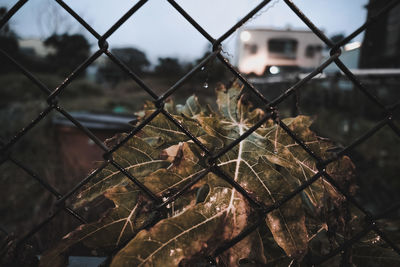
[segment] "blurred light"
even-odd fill
[[[361,42],[354,42],[352,43],[347,44],[344,46],[344,50],[347,51],[359,48],[360,46],[361,48]]]
[[[278,74],[280,71],[279,67],[275,66],[271,66],[269,69],[269,72],[272,74]]]
[[[251,36],[250,32],[246,31],[243,31],[242,33],[241,31],[240,38],[243,42],[246,42],[250,40]]]

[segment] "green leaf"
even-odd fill
[[[117,151],[119,152],[113,154],[114,160],[116,161],[136,178],[140,179],[150,174],[155,170],[169,166],[170,162],[160,157],[160,151],[152,147],[147,143],[138,137],[134,136],[122,147]],[[75,207],[79,207],[89,202],[102,195],[111,188],[130,183],[129,179],[112,165],[108,165],[100,174],[95,177],[90,182],[79,194],[74,204]],[[119,138],[122,138],[126,135],[123,135]]]
[[[187,117],[193,117],[201,112],[201,107],[196,96],[192,96],[188,98],[184,106],[182,106],[179,110],[178,108],[178,113],[182,114]]]
[[[54,248],[48,251],[42,255],[40,266],[65,266],[61,263],[67,262],[65,258],[71,247],[79,243],[83,243],[88,247],[96,250],[101,254],[110,252],[119,245],[123,243],[134,235],[143,224],[145,220],[145,214],[139,212],[144,208],[143,199],[138,202],[139,191],[128,185],[125,187],[113,187],[105,192],[105,196],[114,202],[115,208],[110,210],[97,222],[81,226],[64,237],[62,241]]]
[[[142,231],[124,248],[114,257],[111,266],[177,266],[184,259],[189,259],[197,255],[206,255],[216,249],[218,245],[224,240],[231,238],[248,223],[248,215],[249,210],[243,198],[232,189],[230,185],[218,177],[213,174],[209,174],[205,181],[210,187],[210,191],[205,201],[189,208],[181,213],[169,218],[162,220],[151,229]],[[253,241],[250,237],[245,244],[246,249],[241,251],[244,255],[241,257],[248,257],[253,252],[251,248],[256,246],[259,250],[262,246],[261,241],[257,235],[258,246],[252,245]],[[238,265],[237,260],[238,253],[227,258],[231,266]],[[257,254],[258,257],[263,254]]]
[[[229,230],[222,239],[228,240],[242,231],[248,224],[248,217],[250,210],[241,195],[227,185],[224,192],[230,192],[222,199],[229,198],[225,214],[214,217],[205,210],[206,205],[210,205],[207,201],[217,198],[215,194],[215,184],[209,180],[210,191],[208,200],[206,199],[205,204],[200,204],[184,213],[185,218],[171,218],[162,221],[143,236],[140,234],[117,255],[115,261],[119,264],[131,258],[125,255],[133,255],[145,245],[133,245],[147,242],[148,234],[152,240],[162,233],[154,230],[160,228],[164,232],[172,234],[159,242],[160,247],[152,246],[153,250],[149,250],[146,257],[140,256],[143,265],[154,264],[163,252],[172,250],[170,244],[176,247],[178,243],[183,243],[181,239],[188,233],[201,243],[206,243],[209,250],[213,248],[211,244],[216,243],[208,238],[216,235],[207,236],[199,228],[202,224],[198,222],[196,214],[203,214],[204,224],[221,220],[225,222],[224,228]],[[219,158],[218,165],[236,181],[266,204],[271,204],[284,195],[294,189],[284,176],[275,170],[275,164],[268,161],[267,157],[260,156],[266,153],[271,142],[263,136],[255,132],[226,154]],[[239,98],[240,91],[237,87],[225,92],[221,90],[218,93],[218,105],[222,116],[202,116],[199,112],[195,112],[194,118],[199,121],[203,128],[209,135],[206,145],[222,143],[226,145],[236,139],[252,126],[255,117],[259,116],[260,111],[250,111],[250,107],[242,104]],[[278,244],[284,248],[288,255],[301,258],[307,248],[307,232],[304,220],[304,213],[301,208],[302,204],[300,197],[296,197],[278,210],[267,215],[267,223],[270,227]],[[183,253],[178,255],[172,265],[182,260],[183,255],[193,255],[201,252],[201,246],[194,252],[195,244],[190,244],[190,251],[184,251],[185,245],[179,246]],[[171,220],[176,224],[181,221],[190,222],[188,228],[180,227],[181,231],[167,228]],[[227,260],[234,265],[238,265],[238,258],[232,256]],[[224,204],[217,201],[216,205],[223,210]],[[201,234],[204,239],[196,236]],[[139,264],[133,261],[132,265]],[[208,218],[214,218],[210,222]],[[228,222],[234,222],[231,226]],[[132,246],[136,246],[132,252]]]
[[[158,114],[154,119],[143,128],[139,136],[144,140],[149,143],[148,139],[149,140],[153,140],[155,138],[159,141],[155,142],[151,142],[155,144],[154,148],[163,149],[167,148],[172,145],[178,144],[180,142],[185,142],[189,140],[186,134],[181,131],[174,123],[169,120],[162,114]],[[198,123],[185,117],[177,115],[174,115],[174,118],[193,134],[194,136],[198,137],[203,135],[204,131],[200,128]],[[155,110],[150,110],[149,113],[151,113]]]
[[[65,257],[70,249],[77,244],[82,243],[86,246],[96,250],[101,254],[105,254],[111,252],[120,245],[129,240],[142,228],[150,216],[152,207],[151,202],[134,184],[127,181],[123,181],[124,177],[117,185],[110,185],[108,189],[95,185],[95,190],[101,190],[105,197],[112,201],[116,207],[110,210],[97,222],[81,226],[63,238],[63,240],[54,248],[48,251],[42,256],[41,263],[42,266],[64,266],[60,263],[66,262]],[[145,186],[160,196],[168,195],[171,188],[184,185],[195,175],[203,170],[202,166],[198,164],[197,158],[190,149],[190,144],[182,143],[161,152],[160,155],[164,162],[168,163],[168,169],[163,168],[147,175],[145,179],[141,179]],[[174,202],[174,207],[171,213],[179,213],[183,207],[188,208],[190,203],[185,196]],[[132,146],[143,143],[134,141],[136,142],[128,142],[129,149],[140,155],[144,152]],[[100,178],[105,179],[100,173]]]
[[[75,244],[82,243],[89,247],[110,251],[123,241],[129,242],[113,257],[112,266],[192,266],[196,263],[205,261],[205,257],[236,236],[257,220],[257,215],[244,196],[215,173],[209,173],[168,206],[168,215],[149,229],[140,230],[152,210],[153,203],[128,179],[116,169],[109,167],[101,172],[79,195],[74,206],[81,206],[104,194],[115,203],[115,208],[108,212],[99,222],[82,226],[64,238],[55,249],[45,254],[48,262],[64,254]],[[317,173],[315,160],[283,130],[272,121],[268,121],[244,140],[217,159],[217,165],[248,192],[253,198],[267,206],[274,204]],[[256,230],[217,258],[218,265],[225,266],[286,263],[294,259],[300,261],[308,250],[310,236],[325,223],[320,217],[328,201],[340,206],[344,199],[328,182],[321,178],[277,209],[267,214],[264,227],[268,227],[271,234],[266,239]],[[208,167],[204,152],[161,112],[135,136],[113,154],[114,159],[155,194],[164,200],[179,190]],[[264,116],[264,111],[254,108],[243,99],[241,87],[236,84],[228,90],[221,86],[217,90],[218,113],[207,107],[203,109],[194,96],[190,97],[183,106],[173,107],[172,102],[165,106],[172,116],[195,136],[212,152],[216,152],[240,137]],[[328,158],[331,143],[316,136],[309,128],[312,122],[306,115],[282,120],[287,126],[317,154],[324,158]],[[327,167],[327,171],[337,182],[350,190],[354,168],[350,160],[345,157]],[[142,120],[156,110],[153,104],[148,103],[140,115]],[[264,247],[271,247],[282,253],[276,258],[264,252]],[[312,217],[309,221],[316,225],[306,224],[306,215]],[[282,259],[283,251],[287,259]],[[116,137],[112,142],[119,142]]]

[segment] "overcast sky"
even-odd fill
[[[165,0],[150,0],[107,40],[112,47],[134,46],[144,51],[152,62],[156,62],[157,57],[174,56],[185,62],[199,57],[206,51],[208,41],[200,34]],[[32,37],[46,38],[53,30],[85,33],[91,44],[97,44],[96,40],[81,27],[78,22],[70,19],[66,12],[52,0],[29,0],[12,20],[12,24],[17,33],[24,38]],[[367,0],[292,0],[314,23],[323,29],[328,36],[339,33],[349,34],[365,21]],[[199,24],[215,38],[220,36],[258,4],[261,0],[177,0],[178,4],[182,6]],[[91,25],[98,32],[102,34],[138,1],[120,0],[63,0],[69,5]],[[273,1],[264,8],[259,14],[243,27],[265,27],[303,29],[307,27],[291,11],[282,0]],[[234,55],[237,40],[236,34],[224,43],[225,50]],[[10,7],[18,1],[15,0],[0,0],[0,5]],[[362,35],[354,40],[362,41]]]

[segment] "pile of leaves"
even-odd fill
[[[212,255],[221,246],[261,218],[259,214],[249,203],[246,198],[221,177],[211,171],[162,211],[155,211],[156,204],[120,171],[110,165],[92,180],[79,194],[74,204],[75,208],[82,207],[103,196],[115,204],[99,221],[81,226],[64,237],[57,246],[41,255],[41,266],[66,266],[68,253],[74,246],[83,245],[89,248],[97,255],[113,255],[108,264],[114,266],[206,266],[208,255]],[[294,261],[299,262],[304,260],[306,255],[321,256],[335,249],[351,232],[357,219],[351,212],[343,197],[322,176],[310,186],[281,206],[266,215],[264,223],[234,246],[220,254],[216,260],[218,266],[287,266]],[[217,166],[236,181],[257,201],[268,206],[283,198],[317,173],[316,162],[295,141],[272,120],[268,121],[228,152],[217,159]],[[210,166],[205,153],[170,121],[161,112],[135,136],[113,154],[113,159],[161,199],[166,200]],[[202,107],[195,96],[190,97],[184,105],[165,104],[165,108],[212,152],[218,151],[238,138],[263,117],[265,112],[247,103],[242,95],[242,89],[237,83],[228,89],[221,85],[216,91],[218,111],[214,111],[208,106]],[[318,136],[309,129],[312,120],[304,115],[281,120],[319,156],[325,159],[330,156],[331,142]],[[328,166],[327,171],[337,182],[351,193],[355,191],[354,180],[354,167],[349,158],[344,157]],[[157,108],[148,102],[139,114],[142,121]],[[109,146],[119,143],[124,134],[107,141]],[[332,261],[339,261],[339,256]]]

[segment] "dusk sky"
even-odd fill
[[[130,46],[136,47],[145,52],[150,60],[155,63],[158,57],[172,56],[184,61],[189,61],[200,57],[207,49],[207,40],[199,33],[165,0],[150,0],[107,40],[112,48]],[[67,30],[72,33],[78,32],[83,33],[88,37],[89,42],[94,45],[98,42],[64,11],[55,1],[47,0],[30,0],[23,7],[12,19],[11,24],[19,36],[23,38],[40,38],[45,39],[53,31],[63,32]],[[318,26],[329,36],[340,33],[349,34],[365,21],[367,0],[294,0],[293,2]],[[177,3],[183,7],[199,24],[216,39],[258,4],[261,0],[178,0]],[[130,8],[138,1],[118,0],[65,0],[75,11],[91,24],[96,31],[102,34]],[[283,29],[289,27],[293,29],[303,29],[307,27],[291,11],[282,0],[273,1],[264,8],[259,14],[243,27],[270,27]],[[224,43],[225,50],[230,54],[234,55],[237,39],[236,34]],[[0,0],[0,5],[9,8],[17,2],[16,0]],[[359,36],[355,40],[361,41],[363,36]],[[56,21],[59,26],[54,26]]]

